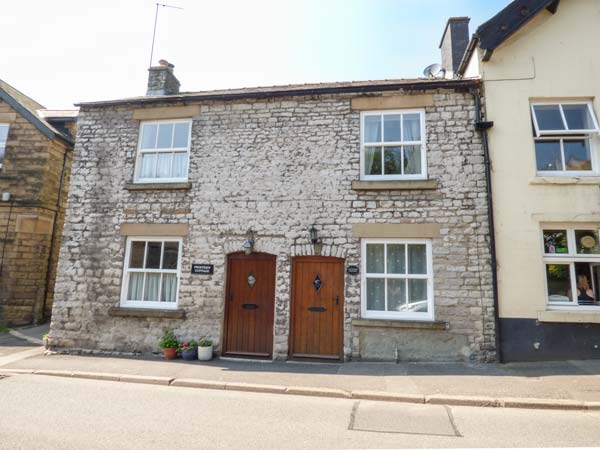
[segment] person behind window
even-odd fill
[[[581,304],[591,304],[595,303],[595,299],[593,290],[589,286],[588,279],[586,275],[578,275],[577,280],[577,288],[578,302],[581,306]]]

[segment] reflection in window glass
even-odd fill
[[[535,143],[536,163],[538,171],[552,171],[563,170],[560,140],[537,140]]]
[[[387,114],[383,116],[384,122],[384,142],[397,142],[401,141],[401,116],[398,114]]]
[[[158,126],[157,124],[145,124],[142,129],[142,142],[141,149],[152,149],[156,148],[156,138],[157,134]]]
[[[402,279],[387,279],[387,285],[388,311],[401,311],[406,310],[406,280]]]
[[[593,130],[595,127],[587,104],[563,104],[562,107],[567,124],[569,130]]]
[[[162,266],[163,269],[169,269],[173,270],[177,269],[179,244],[178,242],[164,242],[164,250]]]
[[[129,268],[143,268],[144,261],[145,245],[146,245],[145,241],[134,241],[131,245],[130,255],[130,259]]]
[[[418,312],[427,312],[427,280],[421,279],[408,279],[408,290],[409,294],[408,299],[408,307],[411,311]]]
[[[570,268],[569,264],[546,264],[546,274],[548,294],[548,302],[570,302],[571,298],[571,285]]]
[[[406,247],[408,247],[408,264],[409,268],[408,273],[411,274],[427,274],[426,247],[424,244],[411,244]]]
[[[587,139],[569,140],[563,140],[564,150],[564,157],[566,170],[582,171],[585,170],[592,170],[591,158],[590,155],[589,142]]]
[[[158,135],[157,148],[164,149],[168,148],[172,148],[173,127],[172,123],[159,124]]]
[[[385,270],[384,265],[384,244],[367,244],[367,273],[384,273]]]
[[[174,133],[173,148],[185,148],[188,146],[189,132],[189,123],[175,123]]]
[[[405,259],[405,244],[387,244],[387,273],[394,274],[406,274]]]
[[[559,107],[559,105],[535,105],[534,109],[537,121],[538,127],[541,130],[564,130],[565,128]]]
[[[381,147],[365,147],[365,173],[368,175],[382,175],[381,151]]]
[[[159,269],[160,267],[161,254],[162,244],[161,242],[148,242],[147,246],[146,263],[145,269]]]
[[[377,311],[385,311],[385,279],[381,278],[367,278],[367,286],[366,290],[367,296],[367,309]]]
[[[568,245],[567,234],[566,230],[543,230],[544,250],[545,254],[564,254],[568,253]]]
[[[384,147],[384,174],[402,174],[402,147]]]
[[[580,254],[600,254],[600,246],[598,240],[598,234],[597,230],[575,230],[575,240],[576,252]]]

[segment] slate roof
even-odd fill
[[[458,73],[462,75],[474,50],[477,45],[484,50],[483,61],[488,61],[491,57],[493,51],[536,15],[545,9],[553,14],[557,11],[560,0],[514,0],[508,5],[493,17],[478,27],[471,40],[459,67]]]

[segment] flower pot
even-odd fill
[[[212,345],[208,347],[198,347],[198,360],[205,361],[211,360],[212,358],[213,353],[213,349]]]
[[[175,359],[177,356],[177,349],[175,348],[164,348],[163,351],[164,357],[167,359]]]
[[[196,348],[192,348],[192,349],[183,350],[181,351],[181,355],[184,360],[189,361],[196,360],[198,356],[197,350]]]

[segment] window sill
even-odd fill
[[[433,179],[426,180],[388,180],[374,181],[352,180],[352,190],[431,190],[439,188],[438,181]]]
[[[109,316],[114,317],[146,318],[156,318],[179,319],[185,319],[185,310],[181,309],[155,309],[135,308],[115,307],[111,307],[108,311]]]
[[[600,176],[541,176],[539,177],[532,178],[529,182],[530,185],[595,185],[600,185]]]
[[[412,329],[441,330],[449,330],[449,323],[441,321],[425,321],[407,320],[397,319],[393,320],[375,319],[352,319],[352,325],[356,327],[375,328],[389,328]]]
[[[580,323],[600,323],[600,307],[597,312],[589,310],[583,311],[547,310],[538,312],[538,322],[557,322]]]
[[[190,190],[192,186],[191,182],[178,182],[176,183],[128,183],[124,189],[131,191],[156,190]]]

